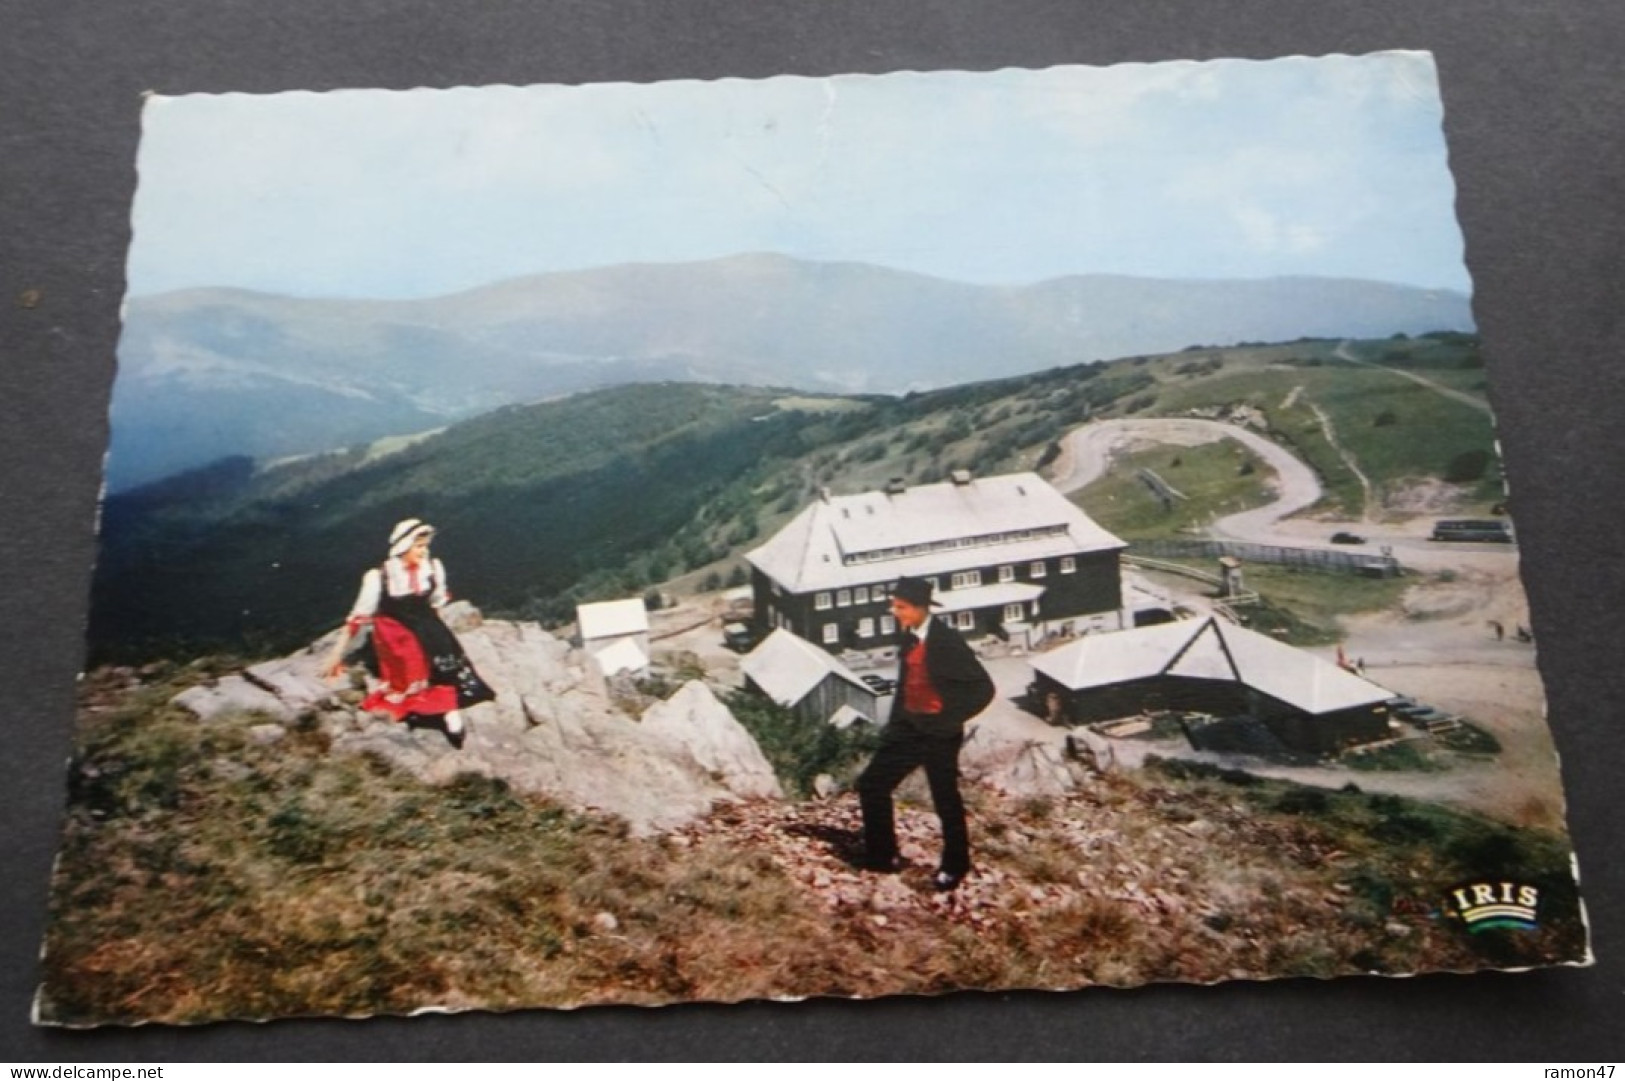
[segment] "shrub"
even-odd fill
[[[772,766],[776,775],[793,797],[805,799],[812,794],[814,779],[820,774],[838,775],[849,771],[878,745],[878,731],[870,725],[856,725],[843,730],[825,723],[803,721],[788,710],[753,692],[735,691],[727,697],[726,704],[740,724],[749,731]]]
[[[1480,448],[1459,453],[1451,461],[1445,471],[1443,479],[1451,483],[1471,483],[1479,480],[1484,476],[1490,461],[1490,452]]]

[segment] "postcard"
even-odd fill
[[[92,617],[35,1020],[65,1026],[1081,987],[1583,965],[1591,956],[1488,399],[1431,56],[1390,54],[689,82],[157,97],[145,103]]]

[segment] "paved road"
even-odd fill
[[[1221,421],[1192,418],[1149,418],[1098,421],[1073,430],[1064,441],[1053,484],[1064,493],[1081,489],[1105,474],[1113,455],[1139,442],[1195,446],[1228,438],[1237,441],[1264,460],[1276,474],[1277,498],[1265,507],[1231,517],[1261,522],[1277,520],[1313,504],[1321,496],[1321,486],[1312,469],[1278,444],[1250,430]]]
[[[1399,525],[1325,519],[1288,520],[1316,502],[1323,490],[1315,472],[1293,453],[1257,432],[1226,422],[1193,418],[1127,418],[1092,422],[1071,431],[1062,441],[1062,454],[1056,462],[1054,484],[1062,492],[1078,491],[1106,473],[1113,455],[1141,442],[1193,446],[1231,438],[1251,450],[1275,472],[1275,497],[1269,504],[1217,520],[1209,531],[1217,538],[1301,548],[1377,553],[1386,547],[1406,566],[1419,571],[1457,570],[1481,565],[1485,568],[1504,566],[1511,551],[1507,545],[1440,543],[1426,539],[1432,523],[1420,518]],[[1344,529],[1367,538],[1361,546],[1332,544],[1329,536]]]
[[[1407,567],[1430,575],[1407,592],[1404,608],[1348,617],[1344,645],[1349,656],[1368,660],[1373,680],[1474,719],[1501,739],[1505,752],[1492,761],[1460,764],[1443,773],[1370,773],[1331,767],[1287,767],[1238,756],[1197,755],[1181,743],[1160,746],[1132,740],[1109,740],[1120,765],[1131,766],[1145,751],[1200,758],[1302,783],[1339,788],[1352,780],[1366,790],[1442,801],[1484,812],[1515,824],[1561,825],[1562,802],[1532,647],[1491,636],[1491,619],[1510,630],[1529,618],[1517,577],[1517,550],[1507,545],[1465,545],[1427,541],[1431,521],[1421,518],[1399,525],[1289,517],[1317,501],[1322,488],[1312,470],[1288,451],[1255,432],[1217,421],[1149,418],[1103,421],[1075,430],[1064,439],[1056,484],[1067,492],[1081,488],[1105,473],[1113,454],[1136,443],[1157,442],[1189,446],[1229,437],[1247,446],[1275,471],[1275,498],[1265,506],[1218,520],[1211,532],[1230,539],[1303,548],[1376,551],[1386,545]],[[1331,545],[1329,535],[1343,528],[1361,533],[1369,542],[1359,546]],[[1009,740],[1037,738],[1032,725],[990,729]]]

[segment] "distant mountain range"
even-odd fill
[[[811,262],[754,253],[691,264],[633,265],[522,277],[446,297],[404,301],[303,299],[230,289],[197,289],[129,300],[113,404],[108,484],[115,492],[231,455],[266,458],[314,452],[438,426],[501,406],[613,385],[675,380],[802,388],[817,391],[901,393],[1109,358],[1175,351],[1191,346],[1318,337],[1372,337],[1474,327],[1466,295],[1356,280],[1297,278],[1238,281],[1179,281],[1096,275],[1065,277],[1019,288],[971,285],[863,264]]]

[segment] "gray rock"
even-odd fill
[[[222,756],[211,760],[208,764],[210,770],[214,776],[228,782],[241,781],[253,775],[255,770],[237,760]]]
[[[285,738],[287,733],[285,728],[278,724],[258,724],[250,727],[247,732],[248,739],[253,743],[263,745],[269,745],[280,741]]]
[[[439,613],[442,620],[453,632],[459,635],[479,628],[484,622],[482,613],[469,602],[458,600],[450,603],[441,608]]]
[[[972,728],[967,737],[963,759],[966,774],[1007,794],[1021,797],[1058,796],[1074,790],[1078,782],[1066,759],[1061,733],[1045,733],[1040,739],[1023,732],[1000,731],[984,723]]]
[[[757,798],[783,798],[783,793],[770,765],[754,740],[704,683],[689,680],[668,700],[649,708],[641,718],[644,728],[658,738],[687,752],[701,769],[720,780],[728,790],[738,795]]]
[[[453,751],[440,733],[362,718],[356,731],[340,731],[332,744],[337,753],[374,753],[429,783],[443,783],[465,771],[500,778],[519,791],[548,796],[570,807],[616,815],[641,835],[671,830],[706,814],[717,801],[780,796],[780,788],[759,748],[711,691],[697,681],[680,689],[669,702],[653,705],[640,720],[625,715],[607,695],[580,653],[534,624],[487,620],[458,636],[473,663],[499,696],[496,701],[464,711],[469,733],[462,751]]]
[[[337,681],[330,683],[321,677],[320,670],[325,664],[332,645],[317,652],[325,640],[287,657],[250,666],[244,674],[248,681],[276,695],[281,701],[299,711],[325,703],[331,699],[340,685]]]
[[[172,699],[173,704],[186,709],[205,722],[215,721],[227,715],[255,712],[266,714],[284,721],[292,721],[299,711],[285,702],[275,694],[249,682],[242,677],[233,675],[221,678],[212,686],[199,685],[188,689]]]

